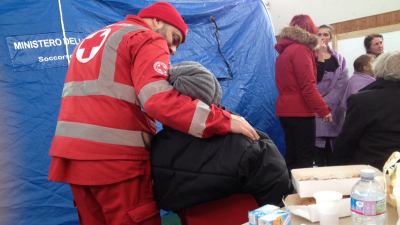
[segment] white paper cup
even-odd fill
[[[342,200],[342,195],[340,192],[332,191],[321,191],[314,193],[314,195],[313,195],[316,200],[317,207],[320,224],[321,225],[338,225],[339,223],[339,210],[340,212],[339,205],[341,198]]]

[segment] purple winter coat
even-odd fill
[[[325,122],[320,118],[316,118],[316,146],[321,148],[325,147],[325,140],[321,137],[337,137],[340,131],[344,121],[345,115],[345,111],[340,105],[341,100],[349,78],[348,75],[348,71],[344,57],[332,50],[330,50],[333,58],[335,57],[339,65],[335,72],[331,72],[325,71],[323,78],[318,84],[317,86],[320,93],[332,111],[333,122]]]
[[[353,94],[358,92],[361,89],[365,87],[369,84],[375,81],[376,79],[370,75],[363,73],[358,72],[354,72],[354,73],[349,80],[346,88],[343,95],[340,106],[346,111],[347,107],[347,100],[349,96]]]

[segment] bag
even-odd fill
[[[387,204],[388,202],[391,206],[396,207],[396,195],[400,197],[400,152],[396,151],[392,153],[392,154],[389,158],[385,163],[383,168],[385,184],[386,192],[386,196]]]

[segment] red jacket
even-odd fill
[[[276,104],[276,114],[281,117],[305,117],[317,115],[323,117],[329,114],[330,110],[324,100],[319,93],[316,84],[316,66],[312,49],[317,43],[316,37],[301,29],[296,27],[288,27],[283,29],[280,35],[280,39],[275,47],[279,54],[276,63],[276,81],[279,94]]]
[[[227,134],[230,130],[230,113],[214,106],[210,107],[198,100],[194,100],[177,92],[167,81],[170,58],[168,47],[163,37],[151,30],[143,20],[136,16],[130,15],[123,21],[106,27],[87,36],[75,50],[70,63],[64,87],[60,112],[55,136],[49,154],[55,158],[60,158],[76,160],[148,160],[148,153],[145,139],[155,133],[155,119],[166,125],[198,137],[208,137],[215,134]]]

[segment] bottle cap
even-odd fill
[[[362,169],[361,172],[361,177],[363,178],[370,179],[374,179],[375,175],[375,170],[368,168],[364,169]]]

